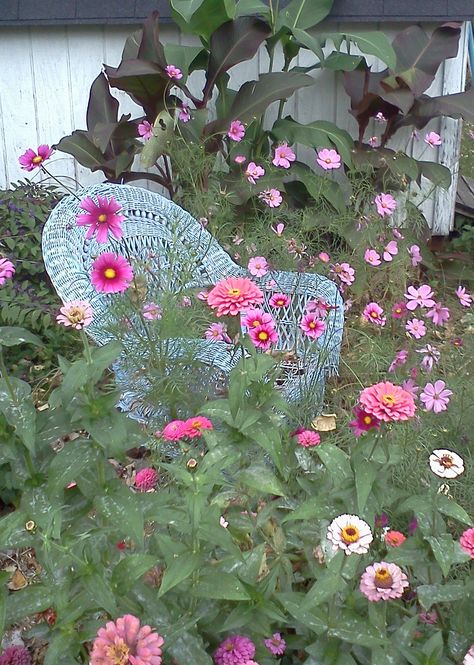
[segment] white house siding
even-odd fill
[[[4,27],[0,29],[0,186],[4,187],[25,177],[25,172],[19,168],[18,157],[28,147],[35,147],[41,143],[53,144],[74,129],[85,128],[85,117],[90,85],[101,70],[102,62],[116,66],[119,62],[125,38],[138,26],[55,26],[26,28]],[[299,91],[287,102],[284,112],[303,123],[318,119],[330,120],[356,137],[357,124],[348,111],[350,101],[342,86],[342,75],[326,70],[312,72],[317,85]],[[410,155],[441,162],[453,170],[459,154],[461,122],[450,119],[438,120],[427,128],[442,132],[444,142],[440,149],[429,148],[423,141],[409,141],[410,129],[400,133],[390,147],[406,149]],[[453,172],[453,184],[449,192],[438,191],[423,204],[423,209],[434,234],[447,234],[452,227],[457,172]],[[464,90],[467,50],[464,30],[458,57],[443,64],[429,92],[432,96]],[[73,185],[100,182],[103,178],[101,173],[92,174],[67,155],[58,152],[48,165],[50,171]],[[250,62],[231,69],[231,87],[237,88],[246,81],[256,78],[259,72],[268,71],[268,56],[262,48]],[[188,44],[193,43],[192,37],[182,34],[171,24],[161,28],[161,41]],[[112,91],[120,101],[120,112],[131,112],[133,117],[140,115],[140,109],[122,91]],[[358,24],[356,30],[383,29],[390,39],[402,29],[404,25],[388,26]],[[194,73],[188,83],[195,94],[202,89],[204,78],[201,73]],[[314,57],[308,50],[301,50],[297,64],[305,67],[315,61]],[[309,150],[301,150],[299,158],[315,159]],[[331,25],[330,30],[343,32],[346,25]],[[371,59],[375,70],[383,68],[384,64]],[[380,128],[373,124],[373,134],[380,133]],[[435,25],[424,25],[426,30],[434,29]],[[270,117],[277,111],[274,104]],[[275,67],[280,64],[277,56]]]

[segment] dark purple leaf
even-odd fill
[[[159,39],[159,17],[158,12],[153,12],[153,14],[146,19],[143,26],[142,37],[137,57],[138,59],[152,62],[158,64],[163,68],[167,65],[162,44]]]
[[[133,100],[144,108],[147,116],[150,120],[154,120],[157,114],[163,107],[163,98],[168,79],[164,74],[160,66],[152,62],[138,59],[123,61],[118,68],[105,66],[105,71],[110,85],[126,92],[131,96]]]
[[[82,130],[76,130],[71,135],[63,137],[55,147],[57,149],[73,156],[79,163],[92,171],[103,170],[104,156],[92,141],[92,137],[89,133]],[[104,173],[108,174],[104,169]]]
[[[94,81],[91,86],[86,118],[87,122],[87,127],[89,131],[93,131],[96,125],[100,123],[115,123],[117,119],[119,104],[118,100],[111,95],[108,82],[104,74],[102,72]]]

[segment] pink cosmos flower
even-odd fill
[[[198,300],[205,302],[207,302],[208,292],[206,291],[199,291],[196,296]]]
[[[415,379],[411,378],[402,382],[401,387],[415,399],[417,399],[419,390],[420,390],[420,387],[416,385],[414,380]]]
[[[365,250],[364,259],[369,265],[375,266],[373,267],[378,266],[381,264],[381,260],[380,256],[374,249],[369,248]]]
[[[393,261],[393,256],[397,255],[398,253],[398,245],[396,241],[392,240],[385,246],[383,256],[384,261],[389,262]]]
[[[248,270],[252,276],[258,277],[262,277],[268,273],[269,264],[265,258],[260,256],[250,258],[248,265]]]
[[[151,302],[144,305],[142,310],[143,316],[146,320],[158,320],[162,318],[162,309],[157,303]]]
[[[413,311],[419,306],[427,308],[431,308],[435,305],[435,301],[433,299],[433,291],[429,285],[423,285],[418,288],[412,286],[408,286],[407,291],[404,295],[408,301],[406,306],[408,310]]]
[[[212,430],[213,426],[212,422],[207,418],[203,416],[195,416],[188,419],[184,422],[184,436],[191,438],[196,438],[202,436],[203,430]]]
[[[38,147],[36,154],[31,148],[27,150],[24,154],[19,157],[19,161],[21,168],[29,172],[33,171],[35,168],[39,168],[43,163],[45,161],[50,158],[53,153],[52,147],[51,149],[47,144],[43,144]]]
[[[234,158],[234,162],[238,164],[240,164],[244,163],[247,159],[245,155],[236,155]]]
[[[324,170],[328,170],[337,169],[341,167],[341,157],[336,150],[324,148],[318,152],[317,157],[317,162]]]
[[[437,413],[447,410],[447,407],[450,401],[449,397],[454,393],[451,390],[447,389],[445,382],[441,380],[437,380],[434,384],[428,382],[423,389],[423,391],[420,395],[420,399],[424,404],[425,410]]]
[[[13,645],[5,649],[0,657],[0,665],[31,665],[32,663],[31,656],[29,651],[26,647],[18,645]]]
[[[72,327],[77,330],[80,330],[90,324],[93,318],[93,311],[89,301],[75,300],[64,304],[60,309],[60,314],[57,315],[56,320],[57,322],[66,327]]]
[[[217,317],[228,315],[234,316],[248,309],[257,304],[262,304],[264,297],[262,292],[250,279],[243,277],[230,277],[217,283],[212,290],[208,293],[207,301],[210,307],[216,310]]]
[[[279,223],[274,227],[272,226],[271,228],[274,233],[279,237],[281,237],[283,234],[285,228],[285,224],[281,223]]]
[[[249,328],[248,333],[251,340],[255,347],[265,351],[269,349],[272,344],[278,342],[278,334],[275,329],[273,323],[266,323],[260,326]]]
[[[280,206],[283,200],[280,190],[273,188],[263,191],[258,194],[258,198],[271,208],[275,208]]]
[[[380,420],[368,413],[359,407],[357,405],[353,410],[355,416],[356,416],[355,420],[348,423],[348,425],[353,431],[354,436],[359,437],[364,433],[372,429],[380,429]]]
[[[170,79],[179,80],[183,77],[183,74],[181,70],[175,66],[171,64],[165,67],[165,70],[167,74]]]
[[[449,320],[450,316],[450,312],[448,308],[443,306],[441,303],[435,303],[432,309],[425,314],[426,318],[431,318],[434,324],[439,326],[443,326],[445,322]]]
[[[402,318],[407,315],[407,311],[408,311],[405,303],[403,302],[398,302],[393,305],[392,308],[391,312],[392,318],[398,319]]]
[[[421,255],[419,246],[417,245],[413,245],[406,249],[410,255],[412,267],[416,267],[423,260]]]
[[[410,336],[416,339],[420,339],[422,337],[426,335],[426,327],[423,321],[418,319],[414,318],[406,322],[405,328]]]
[[[120,205],[113,196],[108,202],[107,197],[98,195],[96,204],[90,197],[85,197],[80,203],[80,208],[87,213],[77,215],[75,223],[79,226],[89,226],[86,235],[86,239],[91,239],[96,233],[96,241],[99,243],[107,243],[109,230],[116,239],[122,239],[121,224],[126,217],[117,213],[122,209]]]
[[[438,620],[438,616],[435,610],[431,612],[419,612],[418,616],[421,622],[426,624],[429,625],[434,625],[436,624]]]
[[[101,255],[95,259],[92,265],[91,281],[96,290],[103,293],[116,293],[125,291],[129,286],[134,276],[132,267],[124,257],[108,252]]]
[[[381,193],[375,198],[374,202],[376,206],[378,214],[382,217],[389,216],[392,214],[397,207],[397,203],[393,196],[389,194],[385,193]]]
[[[239,120],[235,120],[230,123],[229,131],[228,129],[227,135],[230,139],[236,142],[240,142],[245,135],[245,127]]]
[[[291,298],[286,294],[280,293],[276,293],[270,298],[269,303],[270,307],[280,308],[284,308],[290,306]]]
[[[423,348],[418,350],[415,352],[425,354],[421,362],[421,366],[426,372],[431,372],[434,364],[439,362],[440,356],[440,352],[434,347],[428,344]]]
[[[404,239],[404,236],[397,230],[399,229],[393,228],[392,231],[393,236],[398,239]]]
[[[143,120],[138,126],[138,134],[147,141],[153,137],[153,127],[149,121],[145,120]]]
[[[473,300],[471,295],[470,294],[466,292],[466,287],[465,287],[461,285],[456,289],[456,294],[459,300],[461,305],[464,307],[470,307],[472,303]]]
[[[280,633],[274,633],[271,638],[264,639],[264,643],[265,647],[269,650],[272,655],[279,656],[284,655],[286,648],[286,642],[282,637]]]
[[[367,567],[361,578],[360,585],[360,591],[372,602],[377,602],[381,600],[397,599],[402,596],[405,588],[409,586],[407,577],[397,565],[392,563],[380,562]]]
[[[191,119],[191,117],[189,107],[187,103],[183,101],[181,104],[181,108],[179,110],[178,114],[178,118],[181,122],[186,123]]]
[[[388,368],[388,372],[393,373],[397,367],[404,365],[407,361],[408,357],[408,351],[403,349],[403,350],[397,352],[394,359]]]
[[[248,329],[255,328],[268,324],[274,325],[272,315],[259,309],[250,309],[242,316],[241,320],[241,324]]]
[[[404,421],[414,416],[416,408],[413,397],[406,391],[390,382],[381,382],[364,389],[361,393],[359,400],[361,405],[368,414],[374,416],[379,420],[386,422]]]
[[[433,131],[431,131],[425,135],[424,142],[428,144],[429,146],[433,147],[438,146],[442,144],[442,140],[440,136],[440,135]]]
[[[295,162],[296,156],[292,149],[289,147],[287,143],[283,143],[275,149],[274,159],[272,160],[272,164],[278,167],[282,167],[286,169],[290,168],[291,162]]]
[[[265,175],[265,169],[252,161],[247,166],[245,173],[244,173],[248,181],[252,184],[256,184],[256,180]]]
[[[388,545],[392,547],[397,547],[401,546],[406,539],[406,535],[405,537],[403,533],[395,530],[391,530],[384,534],[384,542]]]
[[[207,340],[216,341],[224,341],[230,344],[231,340],[227,334],[227,329],[225,324],[217,323],[212,323],[205,332],[204,335]]]
[[[318,259],[324,263],[329,263],[331,259],[330,255],[328,253],[324,252],[320,252],[318,255]]]
[[[16,272],[14,264],[9,260],[5,258],[0,258],[0,287],[4,284],[7,279],[11,279]]]
[[[179,420],[173,420],[166,425],[161,433],[161,435],[165,440],[170,441],[178,441],[184,437],[186,428],[185,421]]]
[[[151,467],[146,467],[137,472],[135,476],[134,483],[135,487],[141,492],[145,492],[155,488],[158,481],[158,475],[156,471]]]
[[[324,319],[330,310],[335,308],[334,306],[330,305],[322,298],[318,298],[307,301],[305,309],[306,312],[310,312],[315,314],[317,318]]]
[[[255,653],[255,644],[247,636],[237,635],[231,635],[222,642],[214,653],[213,658],[216,665],[243,665],[254,657]]]
[[[300,446],[305,447],[311,447],[319,445],[321,441],[321,437],[318,433],[311,430],[300,430],[297,435],[297,441]]]
[[[384,310],[375,302],[372,302],[367,304],[363,311],[363,316],[365,320],[374,324],[378,325],[382,327],[385,326],[386,318],[383,314]]]
[[[382,123],[387,121],[387,119],[382,112],[378,112],[374,117],[377,122]]]
[[[161,665],[162,659],[162,647],[164,642],[163,638],[148,625],[141,626],[138,618],[130,614],[126,614],[115,621],[108,622],[105,627],[100,628],[94,641],[90,659],[90,665],[123,665],[127,664],[134,665]]]
[[[462,665],[474,665],[474,643],[470,648],[468,652],[465,654]]]
[[[377,136],[373,136],[368,139],[368,144],[373,148],[377,147],[379,144],[379,139]]]
[[[474,558],[474,528],[470,528],[463,532],[460,538],[459,542],[462,549],[468,553],[473,560]],[[474,655],[474,646],[473,648],[473,657]]]
[[[300,322],[299,326],[305,335],[311,339],[315,340],[319,338],[324,332],[326,328],[325,322],[319,319],[314,312],[309,312],[304,314]]]
[[[344,284],[351,285],[355,280],[355,270],[346,262],[341,263],[337,263],[331,266],[330,273],[336,277]]]

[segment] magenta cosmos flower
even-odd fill
[[[272,295],[269,301],[269,306],[280,309],[288,307],[290,305],[291,299],[289,295],[282,293],[277,293]]]
[[[258,194],[258,198],[271,208],[275,208],[280,206],[283,200],[280,190],[273,188],[263,191]]]
[[[356,406],[353,411],[355,416],[356,416],[355,420],[351,421],[348,425],[353,431],[354,436],[359,437],[364,433],[372,429],[380,429],[380,421],[372,415],[368,413],[362,409],[360,407]]]
[[[273,165],[287,169],[291,167],[291,162],[295,162],[296,156],[292,149],[291,149],[286,142],[276,147],[274,157],[272,161]]]
[[[271,638],[264,639],[264,645],[272,655],[280,656],[284,654],[286,649],[286,642],[282,637],[280,633],[274,633]]]
[[[470,307],[472,303],[472,297],[468,292],[467,294],[466,289],[464,286],[460,285],[456,290],[456,294],[459,300],[461,305],[464,307]]]
[[[134,483],[135,486],[139,491],[144,492],[154,489],[158,481],[158,475],[156,471],[151,467],[146,467],[137,472],[135,476]]]
[[[267,324],[274,325],[272,315],[260,309],[250,309],[242,316],[241,321],[242,325],[246,327],[247,329],[254,328]]]
[[[60,314],[57,315],[56,319],[58,323],[67,327],[72,327],[79,331],[90,324],[93,318],[93,311],[89,301],[75,300],[65,304],[60,309]]]
[[[377,212],[381,217],[390,216],[394,211],[397,207],[397,203],[393,196],[389,194],[385,193],[381,193],[375,198],[374,202],[377,208]]]
[[[265,175],[265,169],[259,165],[254,162],[250,162],[247,166],[245,173],[248,181],[252,184],[256,184],[256,180]]]
[[[178,118],[181,122],[186,123],[191,119],[191,115],[189,110],[189,106],[183,101],[179,110],[178,114]]]
[[[434,384],[428,382],[424,387],[423,391],[420,395],[420,399],[423,403],[427,411],[432,411],[436,413],[446,410],[450,400],[449,398],[453,393],[452,391],[446,388],[445,382],[441,380],[437,380]]]
[[[399,303],[395,303],[392,307],[391,314],[393,318],[398,319],[403,318],[407,313],[407,308],[404,302],[397,302]]]
[[[330,273],[336,277],[344,284],[351,285],[355,280],[355,269],[351,267],[349,263],[344,262],[342,263],[337,263],[331,266]]]
[[[255,654],[255,645],[249,637],[240,635],[232,635],[225,639],[219,646],[213,654],[214,662],[218,665],[245,665],[246,662],[252,659]]]
[[[428,311],[425,315],[427,318],[431,318],[434,324],[438,326],[443,326],[445,322],[449,320],[450,316],[450,312],[448,308],[443,306],[441,303],[435,303],[432,309]]]
[[[76,218],[76,224],[79,226],[89,226],[86,236],[87,240],[91,238],[96,234],[96,241],[99,243],[107,243],[109,230],[116,239],[122,239],[121,223],[126,217],[117,213],[122,209],[120,205],[112,196],[109,202],[107,198],[99,195],[96,203],[89,197],[85,197],[80,203],[80,208],[87,212],[84,214],[79,214]]]
[[[90,665],[161,665],[162,660],[161,653],[161,648],[164,642],[163,638],[148,625],[141,626],[138,617],[128,614],[118,618],[115,622],[111,621],[98,630],[97,636],[94,642],[91,657]]]
[[[410,256],[412,266],[415,267],[423,260],[421,255],[419,246],[417,245],[412,245],[411,247],[407,248],[407,250]]]
[[[26,647],[18,645],[14,645],[9,647],[5,649],[0,657],[0,665],[31,665],[32,662],[30,653]]]
[[[387,600],[400,598],[403,594],[405,588],[409,586],[407,577],[397,565],[392,563],[380,562],[367,567],[361,578],[360,585],[360,591],[372,602],[377,602],[381,600]]]
[[[253,257],[249,259],[248,266],[248,270],[252,276],[258,277],[262,277],[268,273],[269,264],[265,258],[260,256],[256,256],[258,257]]]
[[[474,559],[474,528],[471,528],[465,531],[464,531],[460,538],[459,543],[463,550],[467,552],[472,559]]]
[[[309,312],[304,314],[300,322],[300,328],[307,337],[314,340],[318,339],[325,331],[326,325],[324,321],[318,318],[315,312]]]
[[[337,169],[341,167],[341,157],[336,150],[324,148],[318,152],[316,161],[324,170],[328,170]]]
[[[276,332],[273,323],[266,323],[260,326],[251,328],[248,329],[248,333],[251,340],[255,347],[265,351],[269,349],[271,345],[278,341],[278,333]]]
[[[424,140],[425,143],[432,147],[438,146],[442,144],[442,140],[440,136],[440,135],[433,131],[431,131],[425,135]]]
[[[11,279],[15,273],[15,267],[13,263],[9,260],[5,258],[0,258],[0,286],[4,284],[7,279]]]
[[[146,140],[152,139],[153,135],[153,128],[150,122],[146,120],[143,120],[142,122],[138,124],[138,132],[139,136],[140,136]]]
[[[167,74],[170,79],[179,80],[183,78],[183,74],[181,70],[177,67],[171,64],[165,67],[166,74]]]
[[[217,283],[209,293],[207,298],[207,302],[210,307],[216,310],[217,317],[228,315],[234,316],[248,309],[257,304],[262,304],[264,297],[262,292],[250,279],[243,277],[230,277]]]
[[[381,265],[381,258],[379,254],[373,249],[369,248],[365,250],[364,258],[365,262],[375,267]]]
[[[418,307],[431,308],[435,305],[435,301],[433,299],[433,291],[429,285],[423,285],[417,288],[411,285],[412,286],[408,286],[407,291],[404,295],[408,302],[407,302],[406,306],[408,310],[413,311]]]
[[[422,337],[426,335],[426,327],[423,321],[415,318],[414,318],[406,322],[405,328],[410,336],[416,339],[420,339]]]
[[[388,372],[393,373],[397,367],[404,365],[407,361],[408,357],[408,351],[403,349],[396,353],[395,357],[388,369]]]
[[[240,142],[245,135],[245,128],[243,124],[238,120],[233,120],[230,124],[230,126],[228,130],[227,135],[230,139],[236,142]]]
[[[318,298],[307,301],[306,306],[306,312],[310,312],[316,314],[317,317],[323,319],[327,316],[328,312],[332,309],[335,309],[335,307],[329,304],[322,298]]]
[[[92,265],[91,282],[98,292],[107,293],[116,293],[125,291],[129,286],[133,278],[133,269],[126,259],[120,256],[107,252],[95,259]]]
[[[205,332],[204,336],[207,340],[216,341],[225,341],[229,343],[230,339],[227,334],[227,329],[225,324],[216,323],[212,323]]]
[[[413,397],[406,391],[390,382],[382,382],[364,389],[361,393],[359,400],[365,411],[379,420],[386,422],[403,421],[413,417],[416,409]]]
[[[386,317],[383,315],[384,311],[376,302],[372,302],[367,304],[363,311],[363,316],[365,320],[381,327],[385,326],[386,321]]]
[[[297,444],[305,448],[310,447],[318,446],[321,442],[321,438],[319,434],[311,430],[300,430],[297,435]]]
[[[39,168],[43,163],[45,161],[50,158],[53,153],[52,147],[51,149],[47,144],[43,144],[38,147],[36,154],[30,147],[23,155],[19,156],[19,161],[21,168],[29,172],[33,171],[35,168]]]

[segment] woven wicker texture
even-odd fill
[[[105,252],[121,254],[135,265],[147,265],[146,277],[159,289],[158,275],[175,270],[180,279],[179,288],[206,288],[229,276],[247,276],[247,271],[235,264],[206,229],[187,212],[161,195],[136,187],[113,184],[101,184],[79,190],[76,196],[70,195],[63,198],[50,215],[43,232],[43,255],[46,269],[59,296],[64,303],[77,299],[90,301],[94,311],[94,321],[85,329],[97,344],[102,345],[114,338],[109,323],[111,309],[122,296],[98,293],[90,282],[91,264],[97,256]],[[264,309],[274,316],[279,337],[276,350],[289,352],[282,364],[282,378],[279,382],[286,396],[293,401],[307,397],[314,398],[315,412],[322,407],[325,377],[337,372],[344,320],[342,299],[335,283],[320,275],[274,271],[256,281],[265,295]],[[97,195],[116,198],[122,208],[121,212],[126,218],[122,224],[123,238],[119,241],[110,237],[108,242],[99,244],[94,239],[86,240],[86,229],[76,225],[76,217],[81,211],[78,204],[86,195],[96,200]],[[146,404],[142,397],[150,388],[146,374],[147,358],[143,357],[143,364],[132,372],[127,363],[127,346],[126,342],[124,359],[114,366],[117,383],[123,392],[118,406],[140,420],[160,415],[160,405]],[[215,376],[209,383],[219,384],[241,358],[241,351],[226,343],[200,339],[193,342],[193,359],[215,369]],[[302,334],[298,324],[308,301],[316,298],[324,299],[332,308],[326,320],[326,332],[316,341],[311,341]],[[169,357],[178,359],[189,353],[189,340],[172,339],[168,345]],[[276,312],[267,302],[276,291],[291,295],[291,306]],[[189,277],[183,285],[182,274]]]

